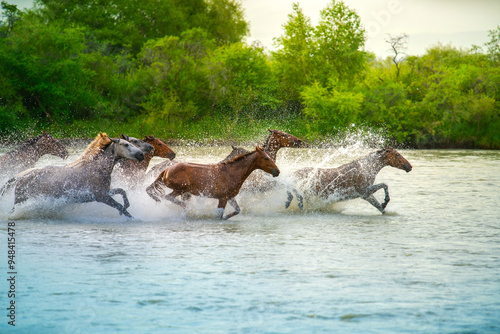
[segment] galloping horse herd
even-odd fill
[[[191,196],[202,196],[218,199],[217,218],[228,219],[240,213],[240,208],[235,198],[242,191],[263,192],[282,186],[288,194],[285,204],[287,209],[295,195],[300,209],[304,208],[303,195],[313,195],[327,199],[332,198],[338,201],[361,197],[383,213],[390,199],[387,185],[383,183],[374,184],[375,177],[383,167],[390,166],[410,172],[413,167],[401,154],[391,147],[380,149],[354,161],[336,168],[323,168],[307,167],[296,170],[290,176],[292,182],[287,184],[273,181],[265,172],[276,178],[281,174],[275,162],[278,150],[283,147],[300,147],[304,144],[301,139],[279,130],[269,130],[269,134],[262,147],[256,146],[254,152],[235,147],[228,157],[216,164],[200,164],[175,161],[176,153],[163,142],[153,136],[147,136],[142,140],[121,134],[120,138],[112,138],[101,131],[75,161],[63,166],[48,166],[41,168],[34,168],[38,159],[47,153],[65,159],[69,156],[67,149],[57,140],[47,133],[31,138],[12,151],[0,156],[0,174],[9,179],[0,190],[0,198],[14,188],[14,205],[11,211],[29,199],[44,198],[62,198],[68,203],[101,202],[118,210],[120,214],[133,218],[127,210],[130,205],[126,191],[121,188],[111,188],[112,176],[126,181],[131,188],[140,189],[149,178],[156,178],[144,191],[158,203],[162,198],[184,207]],[[373,194],[382,188],[385,192],[384,202],[380,204]],[[147,170],[153,156],[166,159]],[[223,215],[227,202],[234,208],[233,212]],[[113,195],[122,195],[123,205],[114,199]]]

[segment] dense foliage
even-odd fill
[[[249,45],[242,42],[249,29],[238,0],[167,0],[145,1],[115,0],[36,0],[33,9],[19,11],[16,6],[3,1],[0,28],[0,133],[7,134],[42,128],[51,130],[60,136],[93,136],[98,129],[110,132],[121,131],[136,135],[149,134],[171,138],[247,139],[256,134],[261,135],[266,127],[278,127],[311,140],[324,138],[352,128],[381,130],[394,142],[421,147],[469,147],[500,148],[500,27],[490,31],[490,42],[464,50],[442,45],[431,47],[425,55],[400,58],[402,44],[395,44],[395,57],[381,60],[364,50],[365,31],[358,15],[340,0],[332,0],[320,13],[320,21],[315,27],[296,3],[283,27],[283,34],[275,39],[276,51],[268,53],[257,44]]]

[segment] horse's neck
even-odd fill
[[[264,144],[263,147],[264,150],[274,162],[276,160],[277,153],[281,146],[278,140],[276,139],[271,135]]]
[[[45,153],[46,155],[46,148],[37,144],[33,145],[30,145],[23,149],[22,153],[18,150],[13,154],[15,154],[14,159],[18,158],[18,157],[22,159],[19,162],[27,166],[31,166],[35,164]]]
[[[376,176],[380,171],[380,170],[386,166],[382,161],[381,156],[376,153],[370,153],[370,154],[364,157],[357,160],[358,163],[361,167],[363,171],[371,175]]]
[[[241,181],[241,185],[256,168],[256,160],[258,156],[257,152],[254,152],[242,158],[227,165],[229,168],[233,168],[236,175],[236,179]]]
[[[111,177],[111,173],[114,166],[120,159],[115,156],[113,148],[111,143],[106,149],[102,150],[91,159],[86,159],[82,160],[77,164],[71,164],[75,167],[88,168],[98,172],[101,175],[105,175],[109,174]]]
[[[123,174],[131,176],[138,173],[145,173],[153,156],[154,155],[148,154],[144,154],[144,160],[139,162],[139,161],[132,160],[128,159],[119,159],[118,162],[123,169]]]

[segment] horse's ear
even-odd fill
[[[121,136],[121,138],[126,140],[129,141],[129,137],[126,135],[122,133]]]
[[[114,143],[119,143],[120,139],[116,138],[108,138]]]
[[[256,151],[260,151],[259,152],[264,150],[260,147],[258,146],[255,147]]]

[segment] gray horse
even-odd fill
[[[13,211],[16,205],[20,204],[31,198],[41,197],[52,198],[64,198],[71,203],[82,203],[96,201],[106,204],[116,209],[127,217],[132,218],[127,209],[130,205],[124,190],[120,188],[110,189],[111,181],[111,172],[119,159],[131,159],[140,161],[144,160],[144,154],[140,149],[123,139],[114,139],[101,132],[87,148],[81,156],[73,163],[65,166],[48,166],[43,168],[28,170],[19,174],[8,182],[0,191],[0,196],[13,186],[15,186],[15,195]],[[124,205],[120,204],[111,197],[117,193],[123,196]]]
[[[30,168],[33,168],[38,160],[44,155],[49,154],[65,159],[67,158],[69,154],[66,148],[56,139],[46,132],[42,130],[42,134],[38,136],[30,138],[22,143],[15,149],[6,153],[0,157],[0,172],[4,178],[11,177],[16,174]]]

